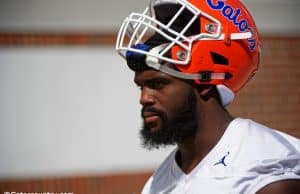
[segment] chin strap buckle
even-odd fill
[[[212,79],[223,80],[227,80],[231,78],[232,77],[231,73],[227,72],[223,73],[215,73],[211,71],[202,71],[198,74],[200,74],[200,78],[199,81],[202,82],[208,82],[212,80]]]
[[[200,81],[203,82],[207,82],[211,81],[212,77],[211,74],[212,76],[212,72],[210,71],[201,71],[200,74]]]

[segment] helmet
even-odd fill
[[[131,13],[124,21],[117,36],[116,49],[120,55],[126,59],[129,67],[135,71],[152,68],[182,79],[192,79],[198,84],[209,84],[216,85],[223,106],[227,105],[233,100],[235,93],[237,93],[257,71],[260,57],[260,49],[261,45],[259,35],[256,26],[252,17],[244,5],[238,0],[150,0],[150,3],[143,13]],[[166,62],[171,63],[174,67],[166,66]]]

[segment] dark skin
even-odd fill
[[[191,82],[173,77],[161,72],[153,70],[146,70],[148,71],[135,72],[134,81],[141,89],[140,104],[143,106],[151,106],[164,111],[171,117],[175,107],[182,102],[183,98],[192,87],[197,99],[196,112],[197,118],[197,127],[196,134],[180,143],[177,144],[178,146],[177,162],[183,172],[187,174],[191,172],[220,139],[229,123],[234,119],[220,104],[217,93],[213,86],[202,87],[200,91],[196,84],[191,84]],[[260,190],[257,194],[296,194],[300,193],[300,182],[295,180],[286,180],[272,183]],[[153,117],[150,115],[148,119],[157,123],[150,129],[151,131],[160,130],[161,121],[157,118]]]
[[[147,70],[149,71],[137,72],[136,71],[134,80],[137,85],[141,87],[141,91],[140,104],[143,106],[150,105],[154,107],[165,111],[170,116],[172,116],[172,110],[176,107],[175,105],[181,103],[183,97],[189,90],[191,88],[193,89],[197,99],[197,120],[202,122],[198,122],[198,128],[195,136],[189,138],[178,144],[179,151],[178,158],[178,162],[181,168],[185,173],[189,173],[202,159],[220,139],[227,126],[233,118],[229,114],[229,113],[220,106],[216,95],[211,93],[211,87],[208,87],[199,92],[197,88],[193,87],[190,82],[173,77],[161,72],[152,70]],[[159,130],[159,124],[151,130]],[[211,97],[207,99],[207,95],[211,95]]]
[[[257,194],[299,194],[300,192],[300,181],[298,180],[283,180],[285,181],[280,181],[272,183],[266,186],[256,193]]]

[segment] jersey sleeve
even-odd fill
[[[256,176],[255,182],[249,189],[249,193],[253,194],[255,193],[264,187],[271,183],[283,180],[294,179],[299,179],[300,181],[300,154],[298,153],[296,154],[290,155],[283,159],[278,160],[274,159],[267,160],[261,161],[261,163],[257,165],[252,169],[249,170],[251,175],[251,173]]]

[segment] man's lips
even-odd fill
[[[157,121],[157,119],[161,118],[159,117],[161,116],[157,113],[153,112],[148,112],[146,111],[142,113],[144,120],[145,123],[149,123]]]
[[[154,116],[158,116],[159,114],[155,112],[149,111],[144,111],[142,115],[143,115],[143,118]]]

